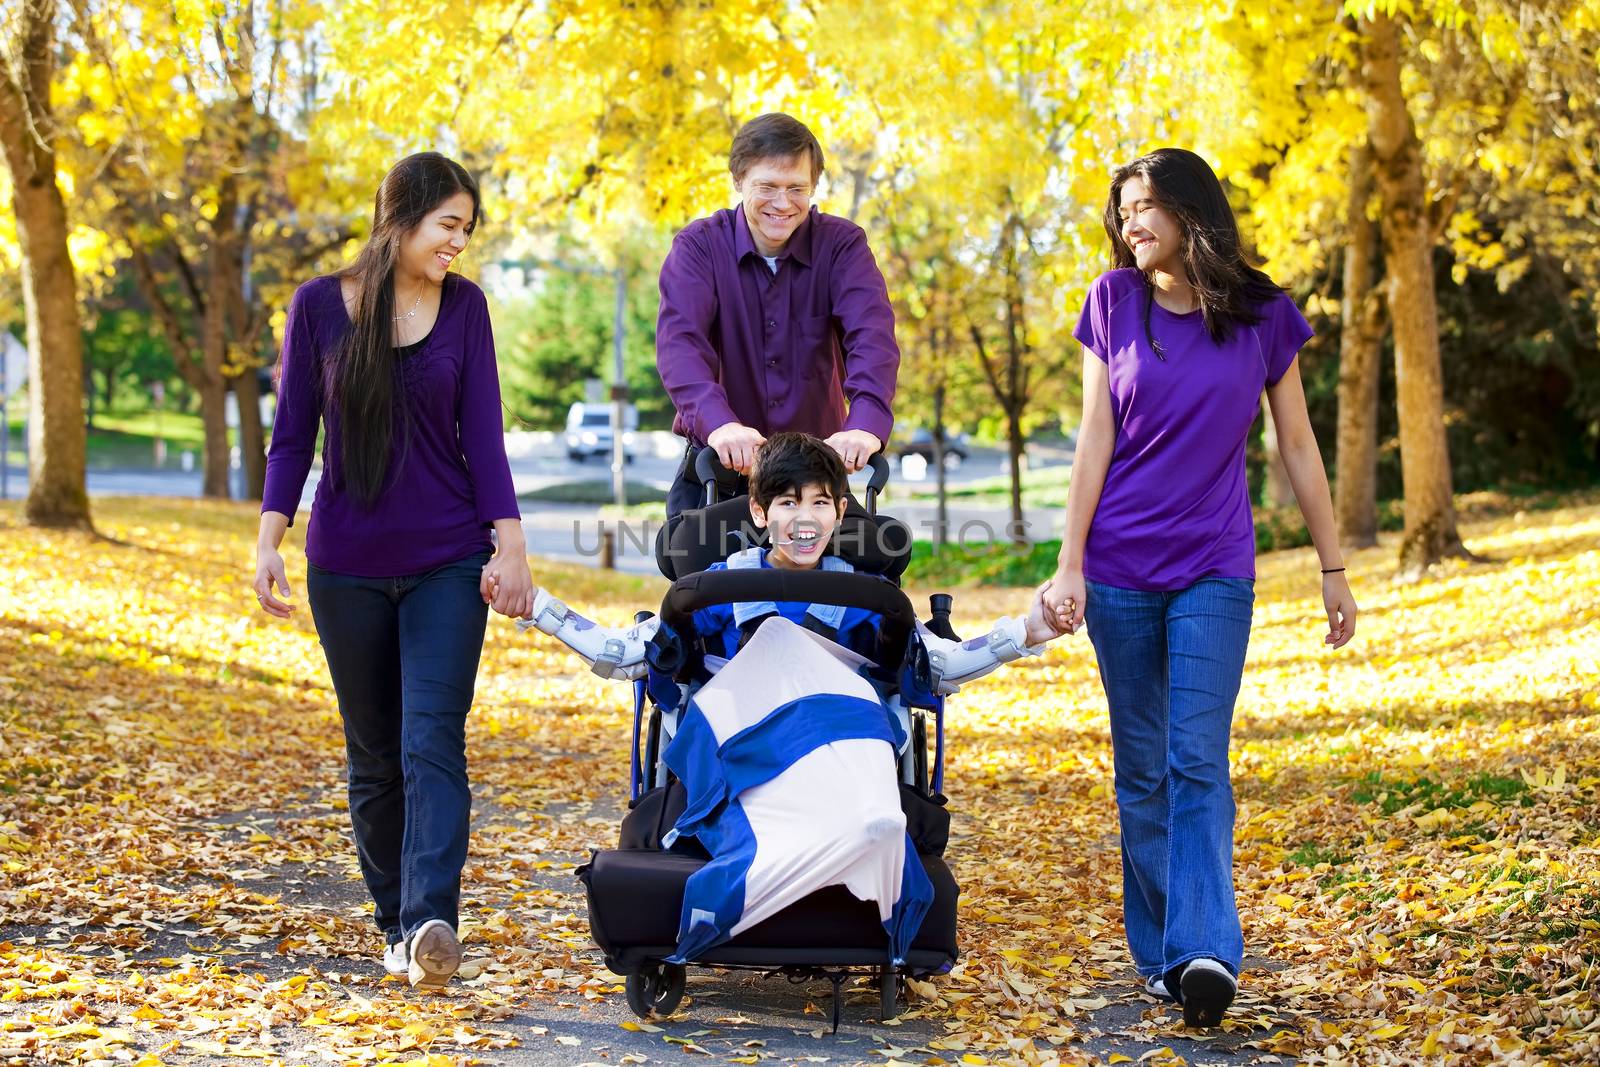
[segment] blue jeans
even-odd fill
[[[1235,809],[1229,776],[1229,735],[1251,627],[1254,582],[1240,578],[1208,578],[1175,592],[1138,591],[1088,581],[1086,620],[1107,697],[1114,754],[1114,783],[1120,821],[1126,931],[1137,970],[1146,977],[1164,974],[1198,957],[1215,958],[1237,975],[1244,949],[1231,876]]]
[[[457,925],[461,874],[467,853],[471,801],[465,751],[465,721],[471,705],[488,612],[479,592],[481,570],[491,554],[480,552],[421,574],[390,578],[365,578],[309,567],[307,596],[332,679],[346,736],[350,815],[363,878],[375,904],[375,920],[391,944],[433,918]]]

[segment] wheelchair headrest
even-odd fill
[[[751,518],[748,496],[739,496],[698,509],[687,510],[671,518],[658,532],[656,543],[657,564],[664,576],[673,581],[700,571],[751,545],[766,544],[766,532],[756,527]],[[878,575],[897,582],[909,564],[912,538],[910,530],[900,521],[885,515],[872,516],[853,496],[847,499],[845,512],[830,542],[828,554],[842,557],[860,572]]]

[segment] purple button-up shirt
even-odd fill
[[[702,445],[714,429],[733,421],[769,434],[789,429],[826,437],[842,429],[862,429],[887,442],[900,355],[894,334],[894,318],[884,281],[860,227],[846,219],[820,213],[814,206],[779,255],[775,275],[755,248],[742,208],[724,209],[688,225],[676,237],[660,272],[660,307],[656,340],[658,373],[677,410],[674,431]]]

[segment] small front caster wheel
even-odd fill
[[[646,963],[638,972],[626,977],[625,990],[629,1006],[640,1018],[649,1019],[652,1015],[663,1016],[672,1014],[683,1000],[686,983],[686,970],[684,966],[659,962]]]
[[[898,998],[900,990],[901,978],[897,968],[890,967],[880,970],[880,1004],[879,1021],[885,1022],[895,1019],[899,1013]]]

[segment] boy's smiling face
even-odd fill
[[[834,499],[832,492],[821,484],[809,484],[797,491],[788,490],[775,497],[764,510],[752,497],[750,507],[755,524],[768,530],[770,547],[768,559],[772,566],[785,569],[812,569],[818,566],[828,543],[842,516],[845,503]]]

